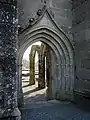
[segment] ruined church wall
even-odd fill
[[[57,23],[59,27],[63,29],[63,30],[69,37],[72,44],[74,48],[74,65],[75,75],[74,90],[90,90],[90,79],[89,81],[90,75],[90,41],[89,43],[90,35],[90,1],[88,0],[78,0],[80,1],[72,0],[51,0],[52,2],[51,4],[50,2],[50,7],[51,13]],[[25,0],[27,1],[21,0],[20,4],[19,5],[19,23],[22,27],[23,26],[27,25],[29,20],[36,12],[40,7],[42,5],[40,2],[40,0]]]
[[[62,28],[65,33],[67,33],[67,34],[72,41],[72,34],[71,30],[72,24],[72,13],[71,11],[72,7],[71,0],[60,0],[62,1],[58,0],[49,0],[51,1],[49,6],[51,7],[49,8],[51,12],[52,15],[60,28]],[[42,2],[41,4],[41,0],[20,0],[18,5],[19,11],[19,25],[20,23],[21,27],[25,27],[25,25],[27,25],[29,21],[29,19],[33,16],[34,16],[37,11],[43,4]]]
[[[77,92],[81,91],[81,94],[84,90],[85,93],[83,93],[88,95],[88,91],[90,90],[90,1],[88,0],[84,1],[86,0],[81,0],[77,2],[74,0],[73,3],[73,27],[72,25],[73,31],[74,44],[75,52],[75,56],[74,60],[75,64],[75,91]]]

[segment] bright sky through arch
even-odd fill
[[[35,42],[35,43],[28,47],[24,53],[23,58],[23,59],[27,59],[25,60],[29,61],[29,56],[31,48],[32,45],[39,45],[40,47],[41,43],[39,40],[39,42]],[[37,54],[36,53],[36,62],[38,58]]]

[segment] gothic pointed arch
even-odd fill
[[[73,52],[73,47],[71,43],[69,38],[67,36],[57,25],[54,19],[50,13],[49,9],[44,6],[40,11],[39,10],[40,14],[36,14],[36,17],[32,19],[30,19],[29,24],[26,28],[22,30],[19,36],[19,61],[20,63],[24,52],[28,46],[29,46],[33,43],[39,41],[41,41],[45,43],[50,46],[53,51],[54,52],[56,57],[55,64],[55,69],[51,69],[54,70],[54,74],[52,77],[53,81],[52,88],[54,87],[53,93],[53,97],[58,99],[69,100],[73,100],[73,93],[74,77],[74,73],[73,58],[74,50]]]

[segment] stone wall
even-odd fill
[[[51,10],[51,13],[58,25],[58,26],[62,28],[70,38],[71,40],[72,38],[72,34],[71,30],[72,24],[72,7],[71,0],[61,0],[61,1],[59,0],[46,0],[50,10]],[[29,19],[33,16],[34,16],[37,11],[44,3],[43,1],[46,1],[44,0],[20,0],[18,7],[19,7],[19,25],[20,23],[21,27],[25,27],[26,24],[27,26]],[[47,2],[49,1],[49,3]]]
[[[75,91],[81,92],[82,93],[89,97],[88,93],[90,89],[90,1],[88,0],[79,0],[77,3],[76,0],[75,0],[71,3],[73,3],[73,23],[72,27],[73,29],[73,33],[75,52],[75,80]]]
[[[50,6],[51,10],[54,15],[54,18],[59,26],[63,29],[65,33],[67,33],[70,37],[71,32],[72,22],[72,10],[71,12],[72,8],[71,0],[52,0],[52,6]]]
[[[63,29],[63,31],[67,34],[70,39],[72,46],[73,44],[74,50],[74,65],[75,75],[74,90],[77,91],[86,92],[90,90],[90,64],[89,66],[90,60],[90,44],[89,40],[90,34],[89,36],[90,26],[90,1],[88,0],[51,0],[47,0],[48,6],[51,11],[52,17],[53,15],[54,19],[57,23],[59,27]],[[19,25],[20,23],[21,27],[25,27],[25,25],[27,25],[29,20],[43,4],[45,4],[44,1],[45,0],[40,0],[34,1],[32,0],[28,1],[30,0],[23,1],[25,0],[21,0],[19,4]]]
[[[22,26],[24,26],[28,24],[30,18],[35,14],[38,9],[40,5],[40,0],[19,0],[18,3],[19,19],[19,24]]]
[[[5,117],[6,119],[7,120],[8,120],[9,117],[15,117],[13,118],[20,117],[20,113],[17,106],[17,97],[16,80],[16,61],[17,45],[16,47],[17,41],[17,1],[15,0],[0,0],[0,117],[1,119]]]
[[[61,0],[50,0],[50,1],[46,3],[42,0],[42,2],[39,0],[20,0],[18,1],[19,15],[19,23],[22,27],[23,26],[27,25],[28,23],[29,18],[39,9],[42,4],[47,4],[51,11],[51,13],[55,20],[58,24],[59,27],[63,29],[65,33],[69,36],[70,40],[72,40],[72,31],[74,40],[72,44],[74,44],[74,50],[75,74],[75,81],[74,88],[75,92],[80,92],[81,90],[82,95],[90,96],[89,94],[90,88],[90,37],[90,1],[88,0],[78,0],[80,1],[72,0]],[[18,117],[18,115],[20,119],[20,113],[17,106],[17,70],[16,72],[17,65],[16,61],[17,45],[17,9],[16,4],[17,6],[17,1],[15,0],[0,0],[0,118],[4,117],[7,119],[10,117]]]

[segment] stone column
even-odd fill
[[[17,81],[18,79],[17,84],[17,89],[18,93],[17,97],[18,97],[17,101],[18,103],[18,107],[22,107],[24,105],[23,96],[22,83],[22,63],[21,65],[19,64],[18,63],[17,72]]]
[[[34,45],[31,47],[30,56],[29,54],[30,67],[30,85],[34,85],[35,83],[35,60],[36,50],[38,53],[38,57],[40,53],[40,49],[39,45]]]
[[[3,77],[1,77],[2,75],[0,75],[0,79],[2,79],[3,82],[2,87],[0,85],[0,89],[1,87],[3,91],[2,93],[3,95],[1,96],[0,94],[0,97],[2,97],[3,104],[1,108],[0,113],[0,117],[1,119],[5,118],[6,120],[11,119],[11,120],[16,119],[14,120],[20,119],[20,114],[21,116],[19,109],[18,111],[17,102],[17,89],[16,87],[17,83],[16,78],[17,74],[16,69],[17,65],[16,60],[17,46],[16,48],[17,40],[17,6],[17,1],[15,0],[0,0],[0,48],[3,50],[2,55],[1,57],[0,55],[1,65],[2,67],[3,65],[2,73],[3,73]],[[2,60],[1,58],[2,57]]]
[[[3,82],[5,82],[3,81],[3,66],[2,65],[0,65],[0,116],[2,116],[3,110],[4,110],[4,91],[3,91]],[[0,59],[0,63],[1,63],[1,59]],[[1,53],[1,50],[0,53]],[[0,57],[2,57],[0,56]],[[0,55],[1,55],[1,54]]]
[[[39,60],[39,76],[38,87],[41,89],[45,88],[45,57],[42,55],[40,55]],[[43,59],[42,60],[42,58],[43,58]]]
[[[31,85],[34,85],[35,83],[35,54],[34,56],[30,53],[29,57],[30,65],[30,79],[29,82],[30,80],[29,84]]]
[[[46,45],[42,43],[40,47],[40,51],[39,60],[39,78],[38,85],[40,89],[46,88],[45,87],[45,53]]]
[[[46,50],[46,77],[47,85],[47,89],[46,94],[47,92],[47,97],[48,101],[50,99],[52,99],[52,81],[51,68],[51,56],[50,49],[47,45]]]

